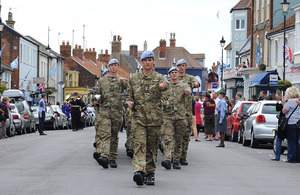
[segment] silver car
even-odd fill
[[[62,129],[66,128],[67,130],[68,126],[68,120],[66,115],[64,115],[66,114],[62,112],[61,108],[57,105],[51,105],[51,106],[56,114],[57,115],[58,123],[58,127]]]
[[[15,126],[15,129],[18,135],[21,135],[22,134],[23,130],[25,127],[25,120],[19,112],[19,111],[16,105],[14,104],[10,104],[10,109],[12,114],[13,122]]]
[[[276,111],[276,101],[261,101],[251,106],[247,112],[249,117],[245,120],[244,124],[243,141],[243,145],[245,146],[249,145],[253,148],[257,148],[259,145],[259,143],[273,143],[274,137],[273,130],[277,128],[278,119],[277,119],[276,115],[280,112]]]

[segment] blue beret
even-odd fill
[[[225,96],[227,94],[223,91],[219,92],[219,94],[221,94]]]
[[[148,58],[153,58],[154,60],[154,53],[151,51],[147,51],[143,52],[143,54],[141,56],[140,60],[142,60]]]
[[[176,67],[171,67],[168,72],[169,75],[170,73],[170,72],[174,71],[178,71],[180,70]]]
[[[44,93],[42,93],[41,96],[43,98],[47,95]]]
[[[113,64],[119,64],[119,63],[117,59],[111,59],[109,62],[108,66],[109,64],[109,66]]]
[[[183,59],[182,59],[178,60],[178,62],[176,64],[177,66],[182,64],[186,64],[186,61]]]
[[[105,69],[102,74],[101,76],[105,76],[103,75],[109,72],[109,69]]]

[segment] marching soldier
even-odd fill
[[[81,101],[81,97],[82,96],[78,95],[76,101],[73,97],[70,103],[71,105],[72,127],[73,131],[76,131],[80,129],[81,127],[81,111],[85,106],[85,104]]]
[[[125,144],[127,155],[128,157],[133,158],[134,151],[133,150],[133,136],[131,124],[132,122],[132,110],[128,108],[126,111],[125,119],[126,123],[126,135],[127,139]]]
[[[108,164],[112,168],[117,168],[116,160],[118,151],[118,133],[121,127],[122,121],[122,95],[124,91],[127,87],[128,82],[123,78],[118,76],[117,74],[119,67],[119,63],[117,59],[112,59],[109,63],[109,75],[102,78],[98,81],[98,86],[95,93],[100,95],[100,99],[95,100],[94,104],[99,105],[99,112],[96,117],[97,122],[95,127],[96,129],[96,150],[100,157],[96,161],[104,168],[108,168]],[[94,158],[96,156],[94,153]]]
[[[185,128],[186,123],[185,102],[185,96],[190,95],[191,91],[190,87],[186,84],[182,83],[179,83],[178,74],[179,69],[176,67],[172,67],[169,69],[170,81],[169,89],[164,92],[163,115],[164,123],[162,137],[162,144],[164,151],[164,159],[161,164],[167,169],[171,169],[171,159],[173,156],[173,169],[181,169],[179,162],[181,157],[182,139],[182,133]]]
[[[192,130],[193,119],[192,108],[193,94],[185,97],[186,117],[186,127],[183,132],[182,141],[182,153],[180,161],[181,166],[182,165],[188,165],[187,156],[188,147],[190,135]],[[182,83],[188,84],[191,89],[200,87],[200,85],[194,77],[190,75],[186,74],[186,70],[187,66],[186,62],[184,59],[180,59],[176,64],[179,70],[179,81],[184,82]]]
[[[127,101],[129,108],[132,108],[133,112],[132,125],[132,129],[134,140],[134,154],[132,162],[134,171],[133,181],[139,186],[144,184],[149,185],[154,185],[155,176],[154,178],[157,161],[157,152],[160,139],[160,128],[163,123],[162,102],[161,103],[162,92],[168,88],[168,84],[164,76],[158,73],[153,70],[154,58],[154,53],[151,51],[145,51],[141,57],[141,62],[143,65],[143,70],[133,76],[130,81],[127,92]]]

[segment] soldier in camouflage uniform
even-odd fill
[[[133,180],[135,181],[137,185],[154,185],[154,174],[157,162],[157,152],[160,139],[160,129],[163,123],[162,100],[161,102],[162,92],[168,88],[168,84],[164,76],[154,71],[153,72],[154,54],[152,51],[145,51],[141,57],[141,62],[143,65],[142,71],[134,75],[130,80],[127,92],[127,100],[129,107],[133,109],[132,122],[132,131],[134,135],[134,156],[132,161],[134,172]]]
[[[128,83],[124,78],[118,76],[117,73],[119,67],[119,63],[116,59],[112,59],[109,63],[109,75],[102,78],[98,81],[98,86],[95,93],[100,95],[100,99],[95,100],[95,104],[99,106],[99,112],[96,118],[96,126],[95,124],[96,132],[96,151],[101,155],[96,161],[104,168],[108,168],[108,163],[111,168],[117,168],[116,160],[118,151],[118,133],[121,127],[122,121],[123,108],[122,101],[122,95],[124,91],[127,87]]]
[[[128,108],[126,111],[125,122],[126,120],[126,137],[127,139],[125,144],[127,155],[128,157],[133,158],[134,151],[133,150],[133,136],[131,124],[132,122],[132,110]]]
[[[185,96],[190,95],[191,91],[190,87],[186,84],[182,83],[179,83],[178,74],[179,69],[176,67],[171,67],[169,71],[170,79],[170,84],[168,90],[165,91],[163,97],[164,97],[163,110],[163,116],[164,122],[162,138],[162,143],[164,151],[164,159],[161,164],[167,169],[171,169],[171,159],[173,155],[173,169],[181,169],[179,162],[181,157],[182,139],[182,133],[185,128],[186,124],[185,102]]]
[[[192,108],[193,94],[185,97],[186,115],[186,127],[184,131],[183,130],[182,143],[182,153],[180,161],[181,166],[182,165],[188,165],[187,158],[187,154],[189,141],[192,130],[193,119]],[[179,69],[179,78],[180,82],[182,82],[186,84],[188,84],[191,89],[200,87],[200,85],[194,77],[194,76],[186,74],[186,70],[187,66],[186,62],[184,59],[180,59],[176,64]]]

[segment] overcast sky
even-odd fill
[[[132,0],[55,0],[49,1],[39,0],[0,0],[2,5],[1,17],[3,21],[7,20],[10,7],[15,21],[15,30],[24,35],[29,35],[46,45],[48,44],[48,26],[50,26],[50,47],[59,53],[59,45],[63,40],[68,41],[72,44],[72,31],[75,30],[74,36],[75,44],[83,45],[83,25],[85,25],[86,48],[96,48],[97,54],[102,49],[108,49],[110,54],[111,47],[110,43],[112,38],[110,34],[122,36],[122,50],[129,50],[129,45],[134,44],[138,45],[139,50],[143,50],[143,44],[146,39],[148,46],[148,50],[152,50],[159,45],[159,39],[166,39],[169,47],[170,32],[176,33],[176,45],[185,47],[191,53],[205,53],[206,57],[206,67],[210,67],[212,63],[218,61],[221,56],[220,39],[224,36],[227,45],[230,41],[230,10],[239,0],[167,0],[154,0],[150,1]],[[219,19],[216,17],[219,10]],[[57,35],[61,33],[60,37]]]

